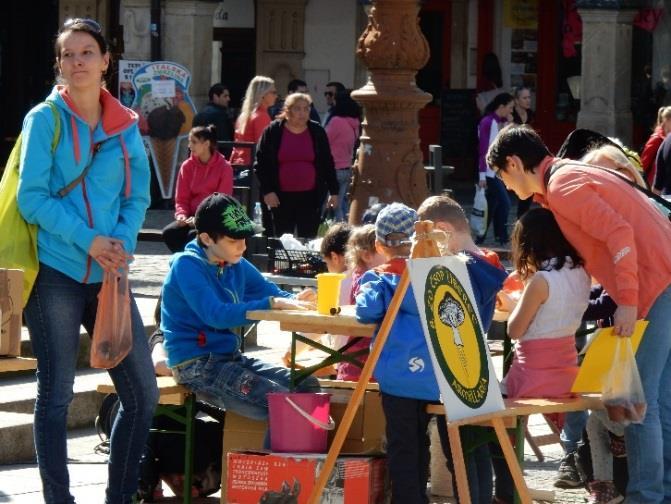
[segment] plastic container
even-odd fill
[[[330,393],[281,393],[267,393],[269,408],[270,443],[272,452],[309,453],[326,453],[327,447],[328,431],[334,429],[335,424],[330,415]]]
[[[324,273],[316,275],[317,283],[317,309],[318,313],[326,315],[330,314],[333,315],[339,313],[340,286],[342,281],[346,275],[342,273]]]
[[[306,250],[298,250],[286,249],[278,238],[274,238],[268,237],[268,271],[273,274],[290,276],[313,277],[318,273],[326,271],[326,265],[318,251]]]

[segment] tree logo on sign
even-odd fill
[[[437,265],[431,268],[427,277],[424,301],[429,336],[437,362],[451,389],[464,404],[474,409],[479,408],[485,402],[489,386],[489,369],[483,334],[477,317],[477,313],[460,281],[447,267]]]

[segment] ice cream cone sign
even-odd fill
[[[191,76],[188,69],[176,63],[165,61],[146,63],[134,72],[132,82],[135,92],[135,100],[132,108],[141,116],[139,126],[150,153],[153,166],[163,199],[173,198],[176,177],[179,164],[179,143],[188,136],[195,110],[188,92]]]

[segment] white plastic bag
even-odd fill
[[[476,238],[484,237],[487,229],[487,216],[488,211],[487,202],[485,194],[485,189],[476,184],[476,188],[474,200],[470,218],[470,226]]]
[[[286,250],[307,250],[306,246],[301,242],[293,236],[294,235],[289,233],[285,233],[279,238],[282,244]]]
[[[602,400],[610,420],[626,426],[632,423],[642,423],[645,417],[647,406],[642,385],[631,343],[631,338],[625,337],[616,337],[617,341],[613,360],[610,370],[605,376],[602,394]]]

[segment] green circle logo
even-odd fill
[[[476,309],[471,303],[462,284],[450,270],[443,266],[434,266],[430,270],[426,280],[424,298],[425,312],[430,339],[438,364],[450,387],[464,404],[474,409],[479,408],[486,399],[490,380],[488,362],[483,332],[478,322]]]

